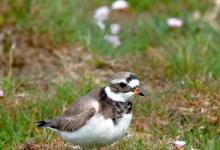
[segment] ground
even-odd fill
[[[36,128],[36,122],[45,118],[51,118],[59,115],[78,97],[86,93],[95,87],[105,86],[109,78],[116,72],[124,70],[134,72],[140,79],[144,87],[146,95],[144,98],[135,97],[132,123],[127,136],[113,145],[106,147],[107,150],[122,149],[172,149],[174,140],[186,140],[186,149],[199,149],[216,150],[220,149],[219,123],[220,111],[220,53],[219,2],[212,0],[202,1],[198,0],[164,1],[147,0],[143,2],[128,0],[130,4],[129,10],[125,12],[117,11],[113,12],[106,23],[107,27],[113,22],[118,22],[122,28],[120,35],[122,45],[118,48],[114,48],[103,40],[104,35],[109,32],[108,29],[102,31],[95,25],[93,17],[95,9],[103,5],[110,6],[113,0],[104,1],[100,0],[87,1],[83,0],[68,1],[54,0],[43,1],[15,0],[3,0],[0,10],[0,87],[4,92],[4,96],[0,98],[0,149],[30,150],[41,149],[74,149],[72,145],[62,140],[57,134],[50,131]],[[171,17],[181,18],[184,25],[180,28],[170,28],[165,21]]]

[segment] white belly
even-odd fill
[[[124,114],[123,116],[115,126],[113,122],[111,119],[105,119],[103,116],[97,115],[93,117],[82,127],[78,130],[73,132],[60,132],[61,136],[66,140],[76,145],[83,146],[81,147],[94,146],[99,146],[109,144],[111,144],[121,137],[126,133],[129,126],[132,118],[132,114]]]

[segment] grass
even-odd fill
[[[190,113],[180,111],[182,101],[187,101],[190,103],[202,101],[190,98],[189,92],[194,94],[194,90],[189,90],[182,92],[180,92],[174,87],[177,93],[171,92],[170,91],[159,93],[155,91],[148,92],[148,99],[135,99],[134,108],[134,120],[132,124],[131,133],[134,134],[131,138],[126,138],[113,146],[119,149],[147,149],[167,149],[170,147],[172,140],[178,138],[187,142],[187,149],[192,146],[197,148],[212,149],[218,149],[219,142],[218,133],[219,132],[218,125],[207,122],[206,114],[202,114],[194,112]],[[45,91],[36,87],[23,87],[24,85],[19,86],[15,92],[11,92],[14,86],[12,82],[10,84],[6,78],[4,81],[4,89],[6,92],[6,97],[1,104],[0,110],[1,116],[1,126],[5,129],[0,133],[1,143],[0,149],[10,149],[17,145],[25,143],[33,139],[35,143],[49,143],[58,138],[60,140],[56,134],[52,134],[52,138],[49,138],[51,131],[45,130],[40,130],[35,127],[36,121],[41,120],[44,118],[51,118],[62,113],[63,109],[73,102],[78,96],[83,95],[93,88],[95,85],[92,80],[86,77],[88,80],[74,81],[69,81],[62,84],[50,83],[47,91]],[[179,103],[180,106],[169,106],[171,102]],[[21,92],[29,93],[27,95],[18,97]],[[172,100],[178,98],[178,102]],[[80,85],[76,89],[75,85]],[[203,106],[196,105],[202,108]],[[213,93],[209,92],[208,95]]]
[[[84,1],[79,1],[63,2],[59,0],[43,2],[39,1],[15,1],[5,0],[3,6],[11,6],[3,12],[4,21],[3,25],[13,24],[15,32],[23,32],[26,30],[33,34],[28,36],[40,35],[40,43],[44,43],[45,40],[51,42],[55,45],[58,46],[64,43],[68,44],[79,44],[86,49],[88,49],[95,53],[103,55],[118,57],[125,54],[133,54],[137,55],[148,51],[149,47],[156,49],[164,48],[168,56],[166,61],[169,65],[169,71],[171,75],[175,74],[182,77],[189,76],[189,78],[200,75],[209,74],[209,73],[215,76],[219,76],[219,61],[220,54],[218,50],[219,44],[219,32],[217,32],[202,20],[196,21],[191,20],[193,11],[198,10],[202,13],[210,9],[212,3],[207,1],[200,4],[196,1],[182,1],[181,3],[165,1],[157,1],[153,2],[149,0],[144,4],[137,2],[131,0],[131,10],[132,14],[122,15],[116,13],[108,23],[108,25],[112,22],[120,22],[122,29],[121,38],[123,42],[121,47],[117,50],[104,42],[103,37],[108,31],[102,32],[96,27],[92,19],[94,10],[99,5],[100,1],[95,1],[90,4],[84,4]],[[184,22],[183,28],[176,30],[169,29],[166,23],[166,19],[171,16],[180,17]],[[156,9],[161,9],[161,12],[155,12]],[[128,20],[129,16],[133,19]],[[140,6],[143,6],[144,11]],[[135,11],[141,11],[138,13]]]
[[[1,118],[1,126],[5,129],[1,133],[0,137],[2,142],[1,143],[0,148],[3,149],[7,148],[11,149],[15,144],[21,144],[28,139],[32,139],[34,135],[38,140],[42,134],[42,132],[36,128],[36,121],[41,120],[46,117],[52,118],[54,114],[58,115],[61,114],[63,108],[72,102],[73,99],[76,99],[76,96],[86,93],[92,88],[91,82],[88,80],[79,82],[82,86],[77,88],[80,88],[74,92],[73,89],[74,82],[68,82],[58,85],[51,83],[47,92],[48,93],[42,92],[44,91],[33,87],[33,89],[28,88],[24,88],[24,90],[15,91],[14,93],[11,92],[13,87],[12,83],[8,83],[6,78],[3,86],[5,91],[7,91],[6,94],[7,99],[4,99],[4,103],[0,106]],[[29,94],[19,97],[18,93],[25,92]],[[29,95],[31,95],[31,99],[29,99]],[[18,87],[20,90],[23,87]]]
[[[61,114],[65,108],[79,96],[84,95],[93,88],[105,85],[104,79],[97,83],[96,79],[100,76],[111,76],[101,73],[111,71],[109,60],[118,61],[117,65],[111,67],[115,70],[130,70],[139,75],[149,95],[144,99],[136,98],[134,104],[134,119],[130,130],[133,136],[122,140],[106,149],[170,149],[173,141],[178,139],[186,141],[186,149],[195,148],[199,149],[216,150],[220,148],[219,127],[219,100],[220,50],[220,32],[207,23],[203,16],[215,6],[212,1],[187,0],[175,1],[158,1],[149,0],[143,1],[128,0],[130,4],[129,13],[114,12],[107,23],[107,28],[113,22],[118,22],[123,27],[120,36],[122,43],[120,48],[114,48],[103,41],[104,35],[109,32],[108,28],[102,33],[95,25],[93,19],[94,10],[101,5],[106,5],[110,6],[113,0],[104,1],[98,0],[88,1],[73,1],[49,0],[45,2],[41,0],[36,1],[20,0],[4,0],[0,7],[0,31],[12,30],[12,34],[18,42],[17,47],[22,50],[24,57],[26,52],[30,52],[29,47],[34,49],[43,48],[45,51],[49,49],[57,49],[61,51],[63,47],[80,47],[84,53],[92,54],[92,60],[84,62],[77,52],[73,51],[83,66],[88,65],[81,80],[77,79],[69,79],[65,73],[61,75],[66,79],[59,82],[54,82],[53,78],[49,78],[43,85],[38,85],[37,81],[28,76],[20,76],[16,74],[9,76],[4,75],[1,79],[3,82],[2,86],[5,94],[4,98],[0,99],[0,128],[5,130],[0,130],[0,149],[14,149],[31,142],[34,146],[41,145],[62,143],[60,138],[55,133],[50,137],[51,132],[46,130],[40,130],[36,128],[36,121],[46,118],[51,118]],[[169,28],[166,23],[166,19],[173,16],[180,18],[184,21],[183,27],[176,29]],[[10,43],[7,38],[3,43],[4,49],[0,56],[7,55],[10,51],[6,44]],[[193,14],[196,10],[201,13],[200,19],[194,20]],[[7,69],[4,63],[0,59],[0,66]],[[68,66],[61,60],[55,59],[65,65],[57,68]],[[12,65],[13,73],[16,67]],[[69,58],[65,56],[63,60]]]

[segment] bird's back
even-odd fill
[[[74,116],[78,114],[83,113],[81,112],[92,107],[94,107],[94,104],[99,102],[99,95],[101,88],[93,90],[92,91],[85,95],[81,97],[80,97],[71,104],[64,113],[63,116]]]

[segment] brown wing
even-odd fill
[[[87,120],[89,120],[95,113],[95,109],[93,108],[89,108],[91,109],[88,109],[77,115],[73,116],[67,116],[59,117],[54,120],[54,127],[59,130],[64,131],[74,131],[78,129],[84,125],[86,124]]]
[[[98,96],[99,96],[99,89],[92,91],[85,96],[81,97],[67,109],[63,115],[63,116],[55,118],[56,119],[46,120],[48,119],[38,122],[38,123],[37,127],[41,128],[45,127],[49,127],[57,129],[61,131],[74,131],[86,124],[87,120],[89,120],[96,112],[95,108],[90,104],[95,101],[96,101]]]
[[[93,108],[91,108],[84,111],[83,112],[73,116],[66,116],[58,117],[52,120],[46,120],[38,122],[38,127],[50,127],[56,129],[60,131],[74,131],[78,129],[84,125],[86,124],[87,120],[89,120],[95,113],[95,109]]]

